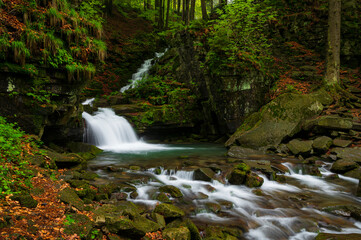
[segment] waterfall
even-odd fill
[[[121,88],[120,91],[122,93],[127,90],[135,87],[143,78],[147,77],[149,69],[151,68],[153,60],[157,59],[163,56],[168,49],[165,49],[165,51],[160,53],[155,53],[155,57],[150,59],[145,60],[143,64],[141,66],[137,71],[137,72],[132,75],[131,83]]]
[[[99,111],[94,114],[93,116],[85,112],[82,113],[82,116],[85,121],[84,141],[94,145],[104,150],[116,152],[136,152],[156,150],[162,150],[167,148],[166,146],[159,144],[149,144],[139,139],[132,127],[127,120],[123,117],[116,115],[112,109],[108,108],[99,108]]]

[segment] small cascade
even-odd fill
[[[157,150],[161,150],[166,149],[166,146],[158,144],[148,144],[138,138],[135,132],[132,127],[126,119],[120,116],[117,116],[112,109],[106,108],[99,108],[99,111],[93,116],[85,112],[82,113],[82,116],[85,121],[85,125],[84,142],[92,144],[104,150],[116,152],[133,152]]]
[[[135,87],[143,78],[147,77],[149,69],[150,69],[154,60],[162,57],[168,49],[165,49],[165,51],[160,53],[155,53],[155,57],[150,59],[145,60],[143,64],[141,66],[137,71],[137,72],[132,75],[131,83],[121,88],[120,91],[122,93],[127,90]]]
[[[93,105],[94,100],[95,102],[95,98],[90,98],[92,99],[88,99],[83,102],[82,105],[88,105],[92,107]]]

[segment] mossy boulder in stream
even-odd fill
[[[164,239],[169,240],[177,239],[178,240],[190,240],[191,238],[191,234],[188,228],[186,227],[181,227],[177,228],[168,228],[164,230],[163,230],[162,234]]]
[[[169,193],[172,197],[177,198],[183,197],[183,195],[181,191],[176,187],[171,185],[166,185],[161,187],[160,186],[159,191],[165,193]]]
[[[333,164],[330,170],[333,172],[342,174],[352,170],[358,167],[358,164],[356,162],[349,160],[340,159],[333,163]]]
[[[264,179],[256,174],[252,172],[251,172],[247,174],[246,178],[245,185],[250,188],[258,187],[262,186],[262,185],[264,181]]]
[[[241,126],[228,140],[225,145],[230,146],[235,144],[243,147],[255,149],[261,149],[266,148],[280,144],[282,140],[288,137],[291,137],[300,131],[303,121],[319,115],[323,109],[323,106],[331,104],[333,100],[327,92],[323,90],[311,94],[303,95],[291,93],[287,93],[280,96],[266,105],[258,112],[254,113],[247,118]]]
[[[296,139],[293,139],[286,145],[289,150],[295,155],[301,154],[302,155],[306,154],[306,155],[311,153],[312,149],[313,141],[311,140],[304,141]]]
[[[327,152],[327,151],[331,146],[333,144],[333,140],[329,137],[325,136],[321,136],[321,137],[316,138],[313,142],[312,148],[313,147],[315,151],[322,152]]]
[[[163,203],[158,205],[157,205],[154,210],[154,213],[157,213],[164,216],[166,218],[174,218],[181,217],[185,216],[185,214],[183,210],[175,206],[170,204]]]
[[[199,168],[194,171],[194,180],[209,181],[209,182],[212,181],[213,178],[216,173],[211,169],[209,168]]]
[[[263,184],[264,180],[263,178],[252,172],[250,166],[249,166],[245,163],[241,163],[237,165],[236,165],[228,177],[228,182],[231,184],[235,185],[239,185],[243,184],[251,188],[255,187],[259,187]]]
[[[339,233],[341,234],[333,233],[320,233],[316,236],[315,240],[357,240],[361,239],[361,234],[351,234]]]

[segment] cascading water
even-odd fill
[[[150,144],[146,143],[137,137],[135,132],[132,127],[126,119],[120,116],[117,116],[112,109],[106,108],[99,108],[99,111],[93,116],[85,112],[82,113],[82,116],[85,121],[85,126],[84,141],[95,145],[101,149],[109,151],[118,152],[136,152],[158,150],[163,150],[168,148],[164,145],[158,144]]]
[[[154,60],[159,58],[163,56],[168,49],[165,49],[165,51],[160,53],[155,53],[155,57],[150,59],[145,60],[143,64],[141,66],[137,71],[137,72],[132,75],[131,83],[121,88],[120,91],[122,93],[127,90],[135,87],[139,82],[141,80],[147,76],[148,74],[148,72],[152,65],[152,63]]]

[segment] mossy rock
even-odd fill
[[[161,187],[160,186],[159,191],[165,193],[169,193],[172,197],[177,198],[183,197],[183,195],[181,191],[176,187],[171,185],[166,185]]]
[[[79,236],[83,236],[86,237],[90,235],[91,231],[93,228],[93,223],[87,216],[80,214],[69,214],[71,215],[67,215],[68,221],[65,221],[64,225],[64,233],[71,235],[76,234]]]
[[[240,230],[236,228],[224,227],[212,226],[208,226],[205,230],[205,240],[222,240],[226,239],[231,240],[242,239],[243,235],[243,232]]]
[[[85,164],[85,160],[81,157],[78,155],[73,153],[71,154],[62,154],[47,150],[46,153],[55,163],[58,168],[70,168],[81,167]]]
[[[218,203],[208,202],[205,204],[207,209],[214,213],[219,213],[221,211],[221,207]]]
[[[166,226],[166,223],[163,215],[162,215],[152,212],[151,214],[151,218],[156,222],[163,228]]]
[[[163,215],[166,218],[172,218],[181,217],[185,216],[185,214],[183,210],[175,206],[170,204],[163,203],[156,206],[153,212],[156,213]]]
[[[349,160],[340,159],[333,163],[333,164],[330,170],[333,172],[342,174],[350,171],[357,168],[358,166],[358,164],[356,162]]]
[[[252,173],[247,174],[246,178],[245,185],[250,188],[261,187],[264,181],[264,180],[261,176],[260,178],[257,174],[250,172]]]
[[[245,163],[242,163],[238,164],[234,167],[237,169],[243,171],[247,173],[250,172],[251,169],[250,166]]]
[[[162,228],[163,227],[159,224],[143,217],[137,216],[139,217],[134,218],[133,220],[133,224],[135,229],[134,231],[134,235],[144,236],[147,232],[153,232],[158,230]]]
[[[344,217],[351,217],[359,221],[361,220],[361,208],[357,206],[353,205],[340,205],[336,206],[333,206],[324,208],[321,210],[336,215]]]
[[[216,174],[212,169],[208,168],[199,168],[194,171],[194,180],[209,181],[209,182],[213,180],[213,178],[215,175]]]
[[[74,179],[75,180],[70,180],[66,181],[70,184],[71,187],[76,188],[88,188],[90,187],[89,182],[84,180],[80,180]]]
[[[319,115],[323,109],[323,105],[327,105],[331,104],[333,100],[326,91],[322,90],[315,93],[305,95],[290,93],[283,94],[263,107],[258,113],[253,114],[247,118],[240,128],[231,136],[225,144],[227,147],[235,144],[246,148],[259,149],[264,149],[269,147],[278,145],[285,139],[291,137],[300,131],[303,121]]]
[[[188,228],[186,227],[180,227],[178,228],[168,228],[164,230],[163,230],[162,234],[164,239],[169,240],[175,240],[173,239],[182,240],[190,240],[191,238],[191,234]]]
[[[316,236],[315,240],[357,240],[361,239],[361,234],[349,234],[325,233],[320,233]]]
[[[228,177],[228,182],[231,184],[236,185],[240,185],[244,183],[246,179],[247,172],[245,171],[243,171],[237,168],[234,168]]]
[[[79,210],[82,211],[84,210],[84,203],[79,197],[73,189],[69,188],[66,188],[59,192],[59,199],[64,202],[73,206]]]
[[[36,208],[38,204],[38,202],[29,194],[27,193],[21,194],[22,193],[15,195],[11,197],[11,199],[19,202],[22,207],[32,208]]]
[[[297,139],[293,139],[287,144],[286,145],[288,149],[292,152],[292,154],[296,155],[301,154],[310,154],[312,150],[313,141],[312,140],[302,141]]]
[[[316,138],[313,142],[313,147],[316,151],[324,153],[325,152],[330,148],[333,143],[333,141],[330,137],[324,136],[323,136]]]
[[[162,192],[158,194],[156,198],[156,200],[157,200],[164,203],[170,203],[172,202],[169,198],[167,194],[163,192]]]

